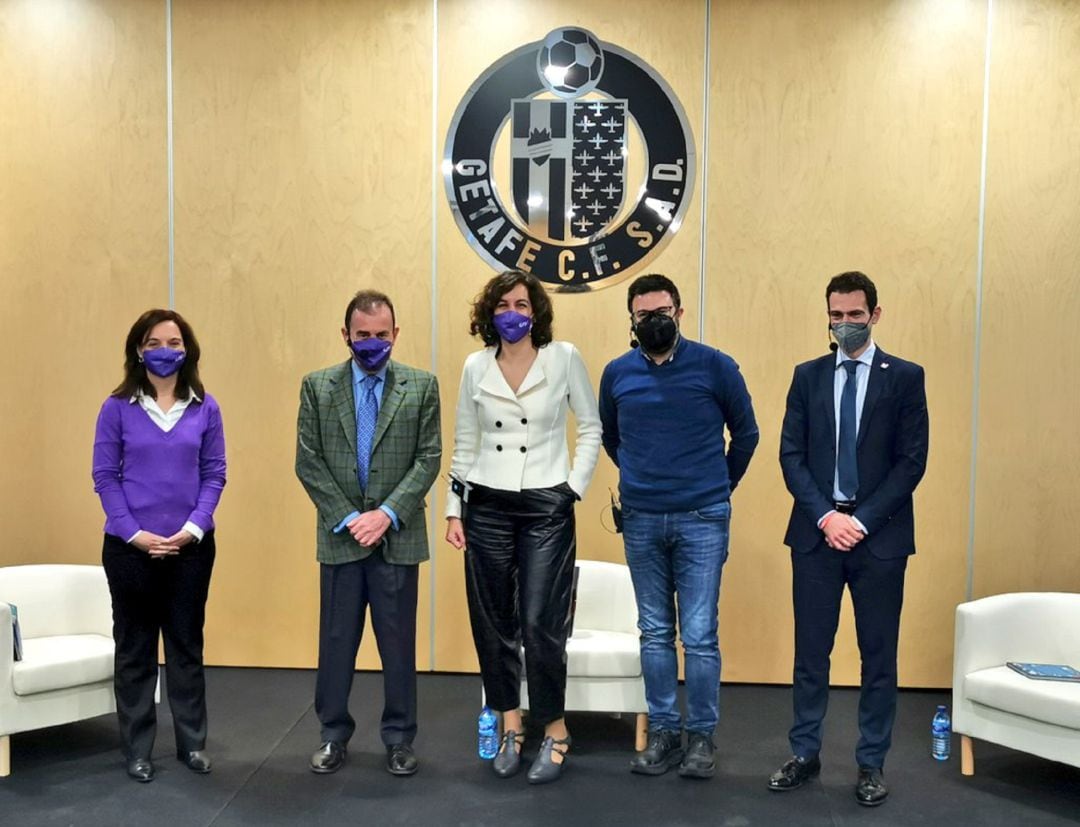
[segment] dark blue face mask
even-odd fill
[[[150,350],[144,350],[141,356],[147,370],[151,373],[162,378],[170,376],[178,371],[184,363],[186,356],[185,351],[166,347],[161,347]]]
[[[374,337],[357,341],[350,342],[350,348],[357,362],[366,372],[371,373],[378,371],[388,361],[393,345],[392,340],[385,340]]]

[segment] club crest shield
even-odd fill
[[[494,269],[526,269],[559,291],[585,291],[620,281],[652,259],[679,227],[693,191],[695,153],[692,135],[678,99],[659,75],[636,56],[580,28],[563,27],[508,54],[481,75],[458,106],[447,139],[443,168],[447,194],[456,222],[471,245]]]

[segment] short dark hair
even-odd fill
[[[185,398],[193,392],[202,399],[206,392],[199,376],[198,367],[201,350],[192,328],[186,320],[174,310],[156,308],[144,312],[135,322],[128,333],[125,343],[124,379],[110,395],[127,400],[141,390],[145,395],[156,399],[156,391],[147,376],[145,365],[140,359],[138,348],[142,346],[155,326],[166,321],[173,321],[180,329],[186,355],[177,375],[176,392],[177,398]]]
[[[825,294],[827,304],[832,293],[838,293],[847,294],[859,291],[864,292],[868,305],[868,309],[872,313],[877,306],[877,290],[872,280],[866,275],[859,271],[848,271],[835,276],[829,281]]]
[[[346,309],[344,319],[344,327],[347,333],[350,329],[351,317],[356,310],[367,313],[371,313],[378,305],[384,305],[388,307],[391,313],[393,327],[396,327],[396,317],[392,301],[386,294],[379,291],[365,289],[357,292],[350,301]]]
[[[543,285],[535,275],[519,270],[507,270],[491,278],[473,301],[470,324],[470,335],[479,335],[487,347],[499,344],[500,338],[492,322],[497,304],[504,295],[522,283],[526,286],[533,313],[532,327],[530,332],[532,344],[537,348],[545,346],[552,341],[553,309],[550,299]]]
[[[646,274],[637,278],[629,285],[627,297],[627,306],[628,312],[632,313],[632,302],[635,297],[653,292],[667,292],[671,295],[676,311],[681,305],[681,299],[677,286],[667,277],[660,274]]]

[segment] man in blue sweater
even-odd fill
[[[679,323],[683,313],[677,286],[663,275],[645,275],[635,280],[628,289],[633,349],[606,365],[599,389],[604,448],[619,469],[625,551],[636,594],[641,635],[641,656],[650,724],[649,746],[630,763],[632,772],[659,776],[677,764],[682,777],[709,778],[715,773],[713,735],[719,716],[720,655],[717,635],[720,574],[728,554],[730,495],[747,469],[759,437],[749,393],[736,363],[727,354],[680,336]],[[682,742],[683,718],[677,706],[676,601],[685,658],[688,742],[685,751]],[[725,426],[731,438],[725,443]]]

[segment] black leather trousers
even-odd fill
[[[565,484],[550,488],[509,491],[473,486],[464,521],[466,539],[465,570],[470,619],[488,705],[499,712],[520,707],[521,660],[519,655],[523,643],[532,720],[542,726],[564,716],[566,676],[566,642],[569,631],[571,597],[576,548],[574,505],[577,495]]]

